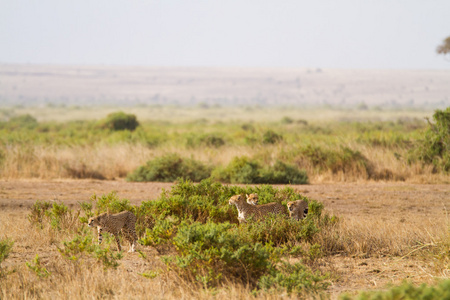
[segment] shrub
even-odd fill
[[[286,292],[289,294],[293,293],[302,298],[309,295],[314,294],[327,288],[329,284],[324,281],[329,276],[325,275],[322,275],[318,272],[314,273],[303,265],[298,263],[292,264],[283,261],[277,269],[272,269],[270,273],[261,277],[258,283],[259,287],[267,291],[271,291],[279,293]]]
[[[106,129],[112,130],[115,131],[126,130],[133,131],[139,126],[139,122],[137,120],[136,116],[132,114],[127,114],[123,112],[115,112],[117,113],[112,113],[108,115],[106,119],[100,122],[100,127]]]
[[[308,184],[308,177],[306,171],[298,169],[296,166],[288,165],[278,160],[277,160],[273,167],[266,168],[262,170],[260,182],[270,184]]]
[[[24,128],[22,129],[34,129],[39,125],[37,120],[35,118],[28,114],[24,115],[22,115],[11,118],[5,125],[10,129],[12,130]]]
[[[424,139],[418,141],[417,145],[409,154],[409,161],[412,162],[418,160],[428,164],[432,164],[436,171],[450,172],[450,106],[444,110],[436,110],[433,115],[434,123],[429,122],[429,127],[425,133]]]
[[[49,202],[36,201],[31,208],[31,212],[29,213],[27,217],[31,224],[36,225],[41,229],[45,228],[44,227],[44,221],[47,221],[51,228],[59,231],[64,230],[76,230],[78,226],[78,218],[80,214],[80,211],[74,212],[68,209],[68,207],[62,203],[56,203],[56,202],[52,204]]]
[[[309,145],[301,150],[302,154],[310,161],[312,165],[318,168],[322,171],[328,170],[335,174],[341,172],[350,174],[355,173],[363,175],[367,178],[371,178],[375,175],[372,163],[363,155],[358,151],[353,150],[347,147],[343,147],[339,150],[325,150],[318,146]]]
[[[266,144],[275,144],[282,141],[283,140],[283,136],[279,134],[278,134],[271,130],[267,130],[263,135],[263,143]]]
[[[95,203],[97,215],[105,212],[113,214],[128,210],[134,212],[134,207],[130,203],[129,199],[119,199],[117,192],[113,191],[106,195],[103,195],[99,197],[95,194],[91,196],[90,201],[91,203]],[[92,214],[88,212],[90,211],[89,205],[85,204],[84,209],[87,214]]]
[[[256,160],[252,160],[249,158],[244,156],[242,157],[236,157],[224,168],[219,168],[213,171],[212,177],[216,180],[226,183],[231,183],[254,184],[258,183],[269,184],[303,184],[308,183],[308,176],[304,170],[300,170],[294,166],[286,164],[277,160],[273,167],[269,167],[263,168]]]
[[[105,249],[100,246],[92,243],[92,236],[88,234],[87,236],[83,237],[76,235],[72,240],[63,242],[63,247],[61,248],[58,247],[58,250],[62,256],[72,261],[77,261],[86,254],[92,256],[97,259],[98,262],[102,263],[105,270],[109,268],[116,269],[119,265],[118,260],[122,259],[124,255],[120,252],[111,251],[110,246],[112,239],[106,238],[104,243],[108,246]]]
[[[259,278],[273,268],[273,263],[270,259],[273,249],[268,243],[265,247],[259,243],[254,244],[242,241],[236,231],[231,230],[234,226],[229,223],[220,223],[218,224],[210,222],[205,224],[196,223],[190,224],[183,222],[178,229],[177,235],[174,237],[173,242],[178,251],[178,255],[173,258],[166,258],[164,263],[176,270],[179,274],[187,279],[201,282],[205,287],[216,286],[226,279],[240,282],[250,284],[254,286]]]
[[[226,183],[240,183],[247,184],[258,183],[260,178],[259,172],[261,168],[259,164],[255,161],[253,161],[249,158],[245,156],[240,157],[236,157],[224,168],[218,168],[213,172],[212,177],[216,180]]]
[[[1,264],[9,255],[14,244],[14,243],[12,240],[8,239],[4,239],[0,240],[0,267],[1,269]]]
[[[146,165],[139,167],[133,172],[127,176],[127,180],[140,182],[147,181],[151,181],[172,182],[180,178],[187,179],[197,182],[209,177],[211,173],[211,168],[193,159],[188,159],[180,157],[178,154],[168,154],[166,155],[147,162]]]
[[[47,277],[52,274],[45,268],[46,267],[41,266],[40,260],[38,255],[37,253],[33,261],[31,262],[27,262],[25,263],[28,268],[36,274],[39,278],[43,278]]]

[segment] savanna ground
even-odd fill
[[[188,120],[165,122],[158,119],[145,122],[134,132],[110,132],[89,121],[60,123],[31,120],[4,125],[0,151],[2,162],[0,185],[0,237],[13,239],[14,243],[11,253],[1,266],[5,270],[13,272],[2,279],[3,298],[150,298],[163,299],[198,298],[253,298],[252,290],[244,285],[232,284],[205,290],[196,285],[190,285],[172,272],[162,272],[166,267],[161,261],[162,253],[152,246],[139,246],[140,253],[125,253],[117,268],[106,272],[91,259],[75,264],[68,263],[58,251],[62,241],[69,239],[66,233],[35,229],[26,218],[36,201],[60,202],[74,209],[93,195],[103,195],[114,191],[134,205],[157,199],[164,190],[170,190],[174,183],[130,182],[124,178],[147,161],[171,152],[212,165],[219,169],[233,161],[234,157],[245,155],[252,162],[270,166],[279,160],[305,170],[309,178],[309,185],[273,185],[279,188],[290,186],[298,193],[323,204],[325,212],[339,217],[338,224],[314,239],[324,250],[323,254],[307,262],[312,270],[326,274],[329,285],[322,296],[336,298],[344,292],[387,289],[388,284],[396,285],[406,280],[415,284],[433,284],[438,280],[450,278],[449,250],[450,240],[449,224],[450,189],[448,173],[407,158],[416,141],[422,137],[427,126],[422,117],[433,114],[415,111],[406,113],[394,111],[385,113],[369,110],[316,113],[327,117],[326,123],[315,118],[316,112],[302,112],[289,109],[275,112],[260,108],[243,110],[199,108],[192,110],[196,117],[188,116],[189,110],[170,109],[168,114],[186,116]],[[15,108],[3,111],[4,116],[31,114],[42,115],[37,109]],[[255,296],[264,299],[297,297],[282,292],[277,294],[263,293]],[[264,140],[269,128],[277,137],[273,142]],[[259,117],[265,112],[270,118],[265,124]],[[147,110],[164,112],[167,108],[147,108]],[[58,112],[59,108],[45,108],[52,113]],[[38,253],[41,263],[32,262]],[[197,119],[204,114],[209,114],[209,118]],[[47,276],[44,270],[50,270],[53,275]],[[287,257],[294,262],[299,257]]]
[[[337,183],[291,186],[299,192],[323,203],[326,210],[344,219],[342,227],[351,237],[349,248],[359,248],[350,255],[343,253],[323,258],[319,262],[321,269],[331,273],[333,279],[326,293],[335,298],[343,292],[353,292],[361,290],[384,289],[389,284],[401,284],[405,279],[416,284],[425,283],[433,284],[437,279],[450,278],[450,267],[425,251],[436,246],[448,228],[450,220],[448,213],[450,194],[450,186],[446,184],[419,184],[375,182],[363,183]],[[38,200],[45,201],[52,200],[61,201],[70,207],[88,199],[93,194],[105,194],[115,190],[121,197],[129,199],[134,204],[157,198],[163,189],[170,189],[171,183],[132,183],[121,180],[113,181],[82,180],[0,180],[1,231],[3,236],[13,237],[15,241],[14,250],[3,266],[21,269],[38,254],[44,266],[48,266],[61,259],[55,245],[34,233],[26,217],[32,204]],[[158,252],[150,247],[139,246],[141,250],[149,256],[145,260],[136,253],[126,253],[117,271],[126,273],[126,278],[121,277],[119,282],[113,283],[116,297],[126,297],[127,287],[131,281],[145,290],[148,279],[138,275],[152,269],[161,268],[157,261]],[[170,278],[159,278],[157,283],[150,284],[154,298],[175,298],[183,292],[170,286]],[[404,252],[402,243],[415,238],[428,241],[422,245]],[[248,294],[238,290],[230,291],[230,298],[250,298]],[[185,291],[184,297],[207,298],[212,295]],[[47,295],[66,295],[61,286],[55,286],[55,290]],[[146,297],[139,291],[132,292],[133,297]],[[86,278],[84,284],[91,285],[90,279]],[[26,272],[24,276],[35,276],[30,273]],[[102,291],[93,287],[92,291]],[[109,280],[102,283],[107,285]]]

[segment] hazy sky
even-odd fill
[[[358,68],[409,69],[450,69],[450,61],[436,54],[435,49],[450,33],[450,0],[310,0],[306,1],[236,0],[210,1],[168,0],[161,1],[131,0],[124,1],[112,0],[0,0],[0,63],[67,64],[137,65],[154,66],[206,66],[285,67]]]

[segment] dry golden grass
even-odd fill
[[[9,146],[2,165],[2,172],[1,177],[13,179],[24,178],[38,178],[42,179],[63,178],[76,178],[111,179],[122,178],[149,160],[162,156],[168,153],[176,153],[184,157],[191,157],[204,163],[216,166],[227,165],[234,157],[247,156],[251,157],[256,151],[263,151],[268,160],[272,160],[280,155],[285,145],[265,146],[264,150],[257,150],[250,146],[225,146],[218,148],[206,148],[202,151],[171,145],[164,146],[153,149],[140,144],[120,143],[122,144],[93,146],[85,145],[63,146],[49,146],[37,145],[26,147],[15,145]],[[425,166],[418,163],[412,164],[406,163],[404,159],[397,159],[393,152],[405,154],[405,150],[400,149],[388,150],[384,148],[364,147],[353,145],[348,145],[356,149],[361,148],[361,153],[372,163],[374,173],[379,175],[378,180],[385,180],[404,181],[414,183],[449,183],[448,175],[444,174],[434,173],[431,166]],[[344,173],[319,170],[306,159],[298,162],[300,168],[305,169],[312,183],[336,182],[356,182],[367,181],[367,173],[363,170],[355,168]]]
[[[322,184],[295,186],[301,193],[324,204],[326,210],[338,216],[340,220],[335,226],[317,236],[313,243],[318,243],[323,248],[323,257],[310,263],[312,267],[330,273],[330,287],[324,296],[335,298],[344,291],[351,291],[383,288],[389,283],[398,284],[406,279],[416,283],[432,283],[437,279],[450,278],[450,259],[449,255],[450,241],[450,218],[447,211],[450,192],[449,185],[424,185],[401,183],[360,183]],[[30,190],[34,190],[31,198],[50,200],[48,190],[56,190],[62,203],[73,203],[74,189],[79,188],[79,197],[86,200],[93,186],[98,193],[113,188],[120,194],[128,194],[132,204],[139,204],[141,200],[155,199],[161,190],[151,188],[156,184],[77,180],[67,181],[10,181],[1,181],[0,204],[3,208],[0,212],[0,238],[14,239],[14,246],[10,255],[2,264],[4,270],[15,271],[0,280],[0,299],[49,299],[89,299],[93,298],[120,299],[235,299],[268,299],[291,298],[285,295],[258,294],[255,298],[249,289],[241,285],[232,284],[213,290],[204,290],[199,285],[188,284],[167,269],[160,259],[160,254],[152,247],[138,246],[145,258],[136,253],[125,253],[117,270],[109,269],[104,272],[103,265],[88,256],[76,263],[65,259],[57,250],[63,241],[72,239],[70,234],[45,228],[41,230],[31,226],[26,217],[30,210],[20,206],[30,198]],[[48,277],[40,278],[24,264],[32,261],[38,254],[42,265],[51,273]],[[139,274],[153,272],[159,275],[153,278],[147,278]],[[10,206],[4,206],[11,198],[16,198]],[[307,249],[308,245],[299,243]]]

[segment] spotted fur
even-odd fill
[[[301,220],[305,218],[307,216],[308,212],[308,204],[306,201],[302,200],[297,200],[295,201],[291,201],[287,203],[287,209],[288,207],[290,217],[296,220]]]
[[[247,203],[243,196],[239,195],[234,195],[229,200],[229,205],[235,205],[238,211],[238,219],[240,223],[245,223],[248,219],[252,218],[254,220],[261,220],[270,213],[275,214],[282,214],[288,216],[285,208],[282,204],[278,203],[270,203],[262,205],[254,205]]]
[[[114,235],[116,241],[118,246],[118,250],[121,251],[121,247],[120,242],[118,235],[121,230],[124,237],[130,244],[130,248],[129,252],[134,252],[136,245],[137,241],[137,237],[135,229],[136,217],[132,212],[128,211],[124,211],[119,213],[115,214],[102,213],[96,217],[90,218],[88,224],[89,227],[97,227],[98,231],[98,241],[100,245],[102,242],[102,231],[104,230]]]

